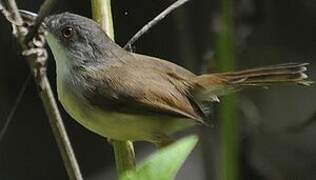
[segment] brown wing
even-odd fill
[[[93,79],[99,82],[94,88],[94,96],[92,101],[94,104],[110,111],[116,111],[130,113],[149,113],[152,115],[158,112],[160,115],[173,116],[194,119],[198,121],[202,121],[202,115],[198,107],[193,104],[188,96],[188,92],[191,85],[188,80],[196,76],[183,68],[172,63],[162,60],[142,55],[132,54],[126,61],[126,57],[122,64],[102,69],[97,73],[106,73],[108,78],[103,78],[101,81],[96,78],[101,77],[105,77],[96,75]],[[88,99],[92,97],[88,95]]]

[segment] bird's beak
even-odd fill
[[[30,11],[24,10],[19,10],[19,12],[24,22],[25,22],[29,25],[33,25],[34,24],[36,19],[38,15],[38,14],[35,13]],[[46,26],[45,19],[42,23],[42,27],[44,28],[45,31],[47,28],[47,24]]]
[[[35,13],[25,10],[19,10],[19,12],[23,20],[27,22],[32,22],[34,23],[36,18],[37,18],[38,15]]]

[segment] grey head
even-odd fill
[[[104,61],[109,61],[114,59],[121,54],[127,53],[120,47],[112,41],[98,25],[97,23],[90,19],[74,14],[66,12],[59,14],[50,16],[45,19],[44,24],[47,31],[47,40],[50,47],[55,57],[56,62],[58,67],[58,64],[76,66],[85,66],[94,65],[98,63],[104,63]]]

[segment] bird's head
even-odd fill
[[[48,43],[54,55],[57,65],[60,63],[63,64],[70,63],[70,65],[82,66],[86,66],[93,65],[96,63],[105,61],[113,55],[113,51],[116,51],[121,48],[113,42],[99,26],[96,22],[88,18],[74,14],[66,12],[67,13],[56,14],[58,15],[52,15],[46,18],[43,23],[45,27],[47,32],[46,37]]]

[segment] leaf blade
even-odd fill
[[[170,180],[175,178],[176,174],[185,160],[198,142],[198,138],[195,136],[190,136],[184,138],[169,146],[160,150],[149,157],[144,161],[140,163],[140,164],[135,170],[127,172],[120,177],[120,180]]]

